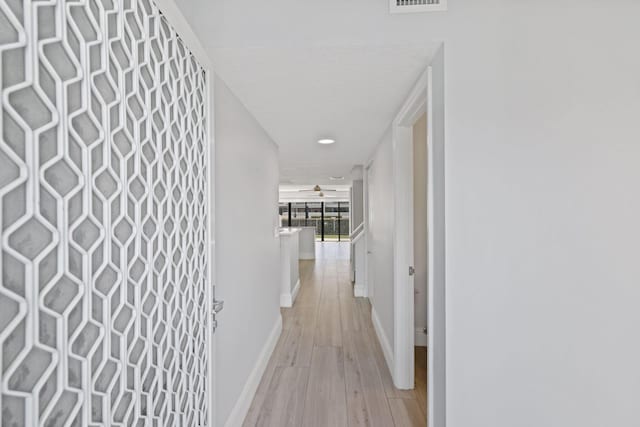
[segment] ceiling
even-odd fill
[[[394,117],[401,104],[437,49],[437,45],[396,45],[392,46],[254,47],[212,48],[216,71],[280,147],[281,183],[294,184],[330,184],[329,176],[344,176],[348,180],[353,166],[365,163]],[[319,145],[316,140],[323,137],[334,138],[337,142],[332,145]]]

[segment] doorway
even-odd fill
[[[444,154],[444,53],[442,47],[431,64],[420,78],[407,98],[392,126],[394,215],[394,327],[392,374],[396,388],[411,389],[415,388],[416,354],[426,353],[415,349],[426,349],[427,361],[428,427],[444,427],[446,410],[445,401],[446,374],[445,367],[445,234],[444,212],[445,207]],[[420,360],[420,366],[424,366],[424,360]]]

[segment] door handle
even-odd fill
[[[212,304],[212,312],[214,315],[218,313],[223,310],[224,306],[224,301],[214,299],[214,300]]]
[[[223,310],[224,306],[224,301],[214,299],[212,303],[212,331],[214,334],[218,327],[218,321],[216,318],[217,313],[218,313]]]

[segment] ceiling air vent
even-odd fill
[[[414,13],[438,11],[442,11],[447,10],[447,0],[390,0],[390,9],[391,13]]]

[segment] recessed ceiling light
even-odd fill
[[[318,142],[320,144],[327,145],[335,143],[335,141],[334,139],[324,138],[323,139],[319,139]]]
[[[330,176],[329,179],[332,180],[343,180],[345,179],[344,176]]]

